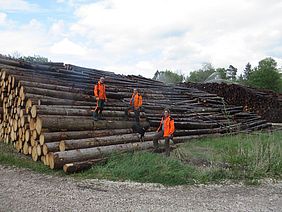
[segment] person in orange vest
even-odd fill
[[[159,147],[158,140],[163,137],[165,140],[165,148],[166,156],[169,156],[170,154],[169,140],[173,138],[173,134],[175,130],[174,121],[174,119],[170,117],[170,112],[168,109],[164,109],[164,114],[160,122],[159,128],[158,128],[156,133],[154,136],[153,140],[154,148],[155,152],[158,152]]]
[[[101,77],[97,84],[94,87],[94,95],[96,98],[97,104],[93,114],[94,120],[102,119],[102,112],[105,105],[105,102],[107,102],[106,93],[106,87],[104,83],[105,79],[104,77]]]
[[[139,94],[137,89],[135,88],[134,88],[132,96],[130,100],[130,105],[125,111],[125,116],[128,117],[128,112],[131,111],[129,110],[134,111],[135,120],[138,124],[140,120],[140,110],[143,103],[142,98],[143,97]]]

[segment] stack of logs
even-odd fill
[[[259,115],[264,119],[270,122],[277,122],[282,123],[282,94],[276,93],[270,90],[256,89],[236,84],[216,83],[185,83],[184,86],[187,87],[197,88],[204,91],[215,94],[219,96],[224,98],[228,104],[239,105],[244,106],[244,111],[249,111],[254,112]]]
[[[148,149],[153,147],[152,139],[155,130],[158,125],[164,108],[170,107],[177,129],[174,136],[174,143],[184,142],[192,138],[266,128],[270,125],[254,113],[242,112],[243,107],[227,105],[221,97],[191,88],[169,86],[157,81],[137,76],[124,76],[104,71],[57,63],[36,64],[23,62],[0,57],[1,99],[1,109],[0,138],[6,143],[12,143],[18,152],[31,156],[34,161],[40,160],[46,165],[53,169],[63,167],[65,172],[73,172],[89,166],[94,163],[105,161],[106,156],[115,151],[123,152],[128,151]],[[124,118],[124,111],[128,105],[133,88],[139,88],[143,97],[144,110],[141,114],[141,126],[151,125],[150,129],[145,135],[144,142],[140,142],[140,135],[133,131],[134,120],[132,112],[128,120]],[[103,112],[104,120],[92,121],[92,111],[96,104],[93,94],[93,86],[102,75],[106,78],[107,92],[108,101]]]

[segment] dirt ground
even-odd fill
[[[79,181],[69,177],[61,177],[39,174],[28,170],[9,167],[0,165],[0,211],[202,211],[282,211],[282,182],[273,183],[267,182],[259,186],[247,186],[238,184],[185,186],[167,187],[156,184],[147,184],[127,182],[115,182],[96,180],[91,180]]]

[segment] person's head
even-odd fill
[[[100,77],[100,82],[103,83],[104,83],[105,79],[104,77]]]
[[[133,91],[134,94],[137,94],[138,93],[138,89],[136,88],[134,88]]]
[[[170,114],[170,113],[169,109],[165,109],[164,112],[164,117],[168,117]]]

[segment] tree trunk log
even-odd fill
[[[31,108],[31,113],[33,118],[37,115],[35,114],[45,115],[49,115],[68,116],[92,116],[93,114],[94,107],[87,107],[90,109],[82,109],[76,108],[62,107],[50,106],[42,105],[35,107],[35,105],[34,104],[32,110]],[[123,117],[125,116],[125,112],[123,111],[110,111],[106,110],[104,111],[103,112],[103,116],[110,117]],[[134,117],[134,113],[133,112],[129,112],[129,117]],[[145,114],[141,112],[140,115],[140,117],[145,117]]]
[[[44,115],[40,116],[41,121],[42,119],[43,126],[40,126],[47,129],[51,131],[68,130],[66,131],[87,130],[96,130],[109,129],[107,130],[116,129],[127,129],[132,127],[135,123],[136,122],[126,121],[107,121],[103,120],[97,121],[93,121],[92,119],[88,119],[81,117],[75,117],[77,118],[66,116],[43,116]],[[146,126],[150,125],[149,124],[148,122],[141,122],[141,125]]]
[[[117,135],[128,134],[133,133],[133,131],[130,127],[129,129],[120,129],[104,130],[84,131],[76,131],[56,132],[47,132],[43,134],[42,133],[43,139],[42,137],[43,141],[39,143],[42,145],[45,143],[53,142],[63,140],[76,139],[80,139],[98,137],[102,137],[106,136]]]
[[[70,174],[82,171],[82,170],[86,170],[90,168],[95,165],[101,164],[105,164],[107,160],[107,158],[98,158],[100,159],[89,160],[80,162],[76,162],[65,164],[63,167],[64,172],[68,174]]]
[[[106,137],[88,138],[84,139],[68,140],[63,140],[59,143],[59,147],[60,151],[63,151],[75,149],[81,149],[99,146],[105,146],[118,144],[127,143],[131,142],[131,143],[140,141],[140,137],[141,136],[136,133],[132,134],[128,134],[111,136]],[[152,133],[146,133],[144,137],[144,141],[152,140],[155,134],[154,132]]]

